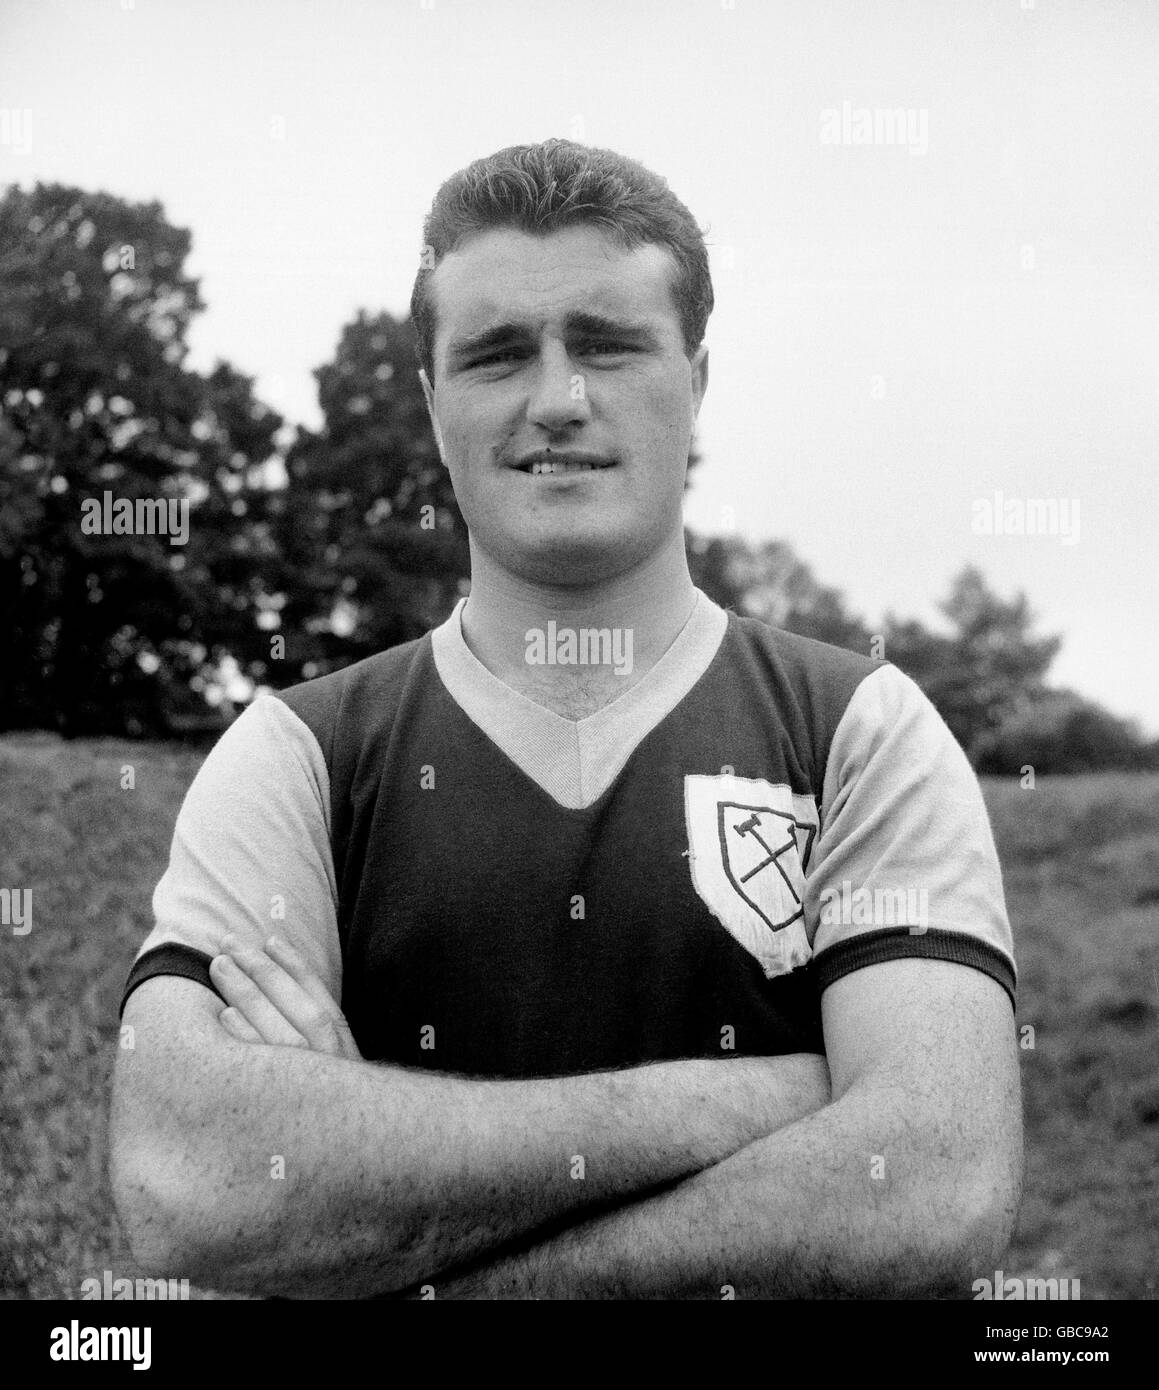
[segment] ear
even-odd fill
[[[420,368],[418,375],[421,383],[441,462],[446,467],[445,451],[441,432],[435,412],[434,399],[434,392],[425,370]]]
[[[702,343],[695,354],[690,363],[692,381],[693,405],[694,420],[698,415],[708,383],[708,350],[707,345]]]

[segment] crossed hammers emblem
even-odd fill
[[[779,848],[774,850],[757,828],[761,825],[761,812],[753,812],[747,820],[738,823],[733,827],[739,836],[751,835],[765,852],[766,857],[758,863],[740,878],[739,883],[745,883],[771,864],[780,873],[795,903],[800,904],[801,900],[788,876],[780,862],[780,858],[789,850],[795,848],[796,844],[791,828],[785,827],[786,842]]]

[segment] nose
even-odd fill
[[[586,380],[568,355],[562,343],[554,343],[543,346],[531,389],[527,412],[529,422],[553,433],[583,424],[590,419]]]

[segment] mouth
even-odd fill
[[[543,450],[526,456],[512,465],[515,470],[534,476],[551,476],[603,471],[615,466],[616,460],[607,457],[584,453]]]

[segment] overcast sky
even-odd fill
[[[1001,594],[1025,589],[1044,631],[1065,637],[1051,674],[1159,734],[1159,632],[1154,561],[1159,501],[1159,166],[1155,145],[1159,7],[1148,0],[941,0],[781,3],[775,0],[24,0],[0,1],[0,182],[62,181],[162,204],[170,221],[193,230],[191,262],[208,306],[193,330],[194,366],[223,357],[257,378],[259,393],[294,421],[318,422],[312,369],[332,356],[341,328],[359,308],[405,313],[421,243],[421,219],[440,181],[472,159],[504,146],[562,135],[627,152],[663,174],[709,232],[717,306],[709,327],[712,375],[699,430],[704,457],[687,508],[695,529],[785,539],[873,625],[887,610],[931,622],[954,574],[974,561]],[[1056,535],[982,535],[974,528],[997,491],[1008,501],[1067,502]]]

